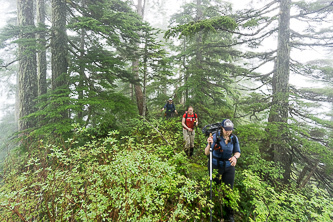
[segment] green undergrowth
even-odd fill
[[[118,131],[110,132],[108,136],[103,138],[87,140],[89,130],[76,128],[74,137],[61,144],[51,144],[41,141],[31,150],[20,157],[12,156],[8,159],[0,192],[0,217],[1,221],[144,221],[182,221],[194,218],[205,218],[208,205],[206,191],[201,187],[206,185],[191,179],[178,172],[177,164],[184,161],[184,153],[175,153],[173,145],[163,145],[157,146],[151,142],[157,139],[153,134],[148,138],[142,135],[132,136],[120,136]]]
[[[203,151],[206,144],[206,137],[197,128],[194,157],[187,158],[183,150],[182,128],[179,119],[175,118],[168,121],[153,119],[137,119],[128,124],[125,131],[110,131],[107,136],[96,135],[94,130],[73,126],[73,136],[65,140],[51,138],[56,142],[27,140],[23,153],[21,148],[8,157],[3,168],[0,192],[0,221],[209,221],[211,207],[213,214],[213,221],[221,220],[223,213],[223,206],[229,205],[234,209],[236,221],[331,221],[333,209],[332,199],[325,191],[312,187],[301,190],[292,185],[285,187],[274,181],[281,177],[281,169],[274,163],[261,159],[259,154],[260,138],[265,138],[265,132],[254,128],[250,125],[239,127],[236,133],[241,142],[242,155],[237,164],[235,183],[233,192],[227,186],[212,184],[212,203],[210,199],[210,186],[207,165],[208,160]]]

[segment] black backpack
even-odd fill
[[[218,135],[220,135],[220,131],[219,133],[221,127],[221,123],[213,123],[215,124],[210,124],[203,127],[202,129],[202,133],[204,133],[206,137],[209,137],[211,133],[213,135],[214,133],[218,133]],[[232,134],[229,136],[233,135],[232,139],[232,143],[235,144],[237,143],[236,138],[237,137],[233,134]],[[217,140],[219,140],[219,137],[217,137]]]
[[[174,112],[175,111],[175,107],[174,103],[169,104],[168,101],[165,106],[166,108],[166,112]]]

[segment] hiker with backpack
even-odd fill
[[[182,119],[183,131],[183,135],[185,143],[185,152],[188,157],[190,157],[193,155],[194,147],[195,130],[194,127],[196,127],[198,124],[198,120],[197,113],[196,115],[193,111],[193,107],[191,106],[189,106],[186,113],[184,114]]]
[[[234,126],[231,120],[227,119],[224,119],[221,124],[221,128],[215,133],[207,139],[208,144],[205,149],[205,154],[210,156],[210,150],[212,147],[212,157],[208,164],[208,170],[210,170],[210,162],[211,160],[212,169],[217,169],[217,174],[214,180],[218,186],[222,182],[227,185],[232,189],[233,189],[235,174],[235,167],[239,158],[241,153],[238,138],[234,135],[232,133]],[[231,207],[227,206],[225,210],[226,212],[227,221],[234,222],[233,211]]]
[[[167,119],[173,117],[175,112],[177,115],[178,113],[173,102],[172,98],[169,98],[169,99],[165,105],[161,110],[162,112],[165,108],[166,112],[165,110],[165,115]]]

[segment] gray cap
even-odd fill
[[[173,99],[171,98],[169,98],[169,101]]]
[[[229,131],[233,130],[234,126],[231,120],[227,119],[223,120],[221,124],[223,128],[227,131]]]

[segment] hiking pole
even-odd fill
[[[210,164],[209,162],[210,166],[209,169],[210,173],[209,171],[210,175],[210,199],[212,203],[212,150],[211,143],[209,144],[210,146]],[[210,222],[212,222],[212,208],[210,205]],[[210,138],[212,135],[212,133],[210,133]]]

